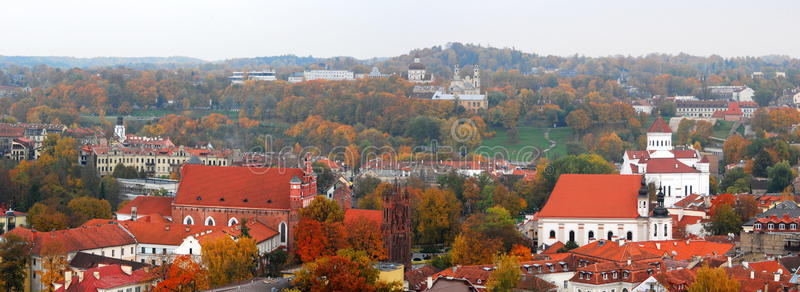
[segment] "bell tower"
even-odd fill
[[[473,79],[472,77],[474,87],[479,90],[480,90],[480,72],[479,65],[477,64],[474,65],[473,74]]]

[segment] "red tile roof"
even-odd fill
[[[677,159],[673,158],[652,158],[647,161],[647,173],[699,173],[700,171],[681,162]]]
[[[23,227],[18,227],[8,232],[19,235],[33,242],[31,254],[39,255],[44,246],[53,245],[61,245],[67,253],[106,247],[111,247],[135,244],[136,240],[127,232],[115,224],[102,224],[104,225],[85,226],[87,225],[72,229],[43,232],[34,231]]]
[[[163,216],[171,216],[171,206],[174,200],[174,197],[148,196],[139,196],[117,211],[118,214],[122,214],[131,215],[131,208],[136,206],[138,215],[146,215],[157,214]]]
[[[617,243],[613,241],[599,240],[571,250],[570,253],[576,254],[596,259],[619,262],[625,262],[630,259],[630,260],[634,261],[650,259],[659,259],[661,255],[650,250],[631,243],[628,243],[621,246]]]
[[[11,125],[0,124],[0,137],[14,137],[12,138],[20,137],[24,136],[24,128],[11,126]]]
[[[77,273],[73,273],[69,288],[63,286],[56,290],[56,292],[75,291],[98,291],[98,289],[110,289],[144,283],[150,282],[156,279],[157,275],[143,269],[135,270],[131,270],[129,274],[124,271],[120,265],[108,265],[89,269],[83,272],[83,279],[81,280]],[[65,284],[62,280],[61,284]],[[97,272],[97,277],[94,276]]]
[[[675,207],[684,208],[689,208],[696,209],[701,207],[704,203],[705,202],[704,197],[697,194],[690,194],[672,205]]]
[[[363,217],[380,225],[382,224],[383,211],[377,210],[355,209],[346,209],[344,216],[344,222],[349,223],[353,222],[359,218]]]
[[[227,227],[195,225],[187,225],[171,223],[157,223],[141,221],[90,220],[82,226],[94,227],[108,225],[116,226],[118,225],[122,227],[133,235],[138,243],[170,245],[180,245],[187,236],[198,234],[208,232],[208,231],[220,233]]]
[[[409,288],[413,291],[421,291],[427,289],[427,277],[432,276],[441,270],[431,265],[427,265],[418,269],[412,270],[405,273],[405,279],[409,284]]]
[[[670,133],[672,132],[670,128],[662,117],[658,117],[649,128],[647,132],[660,133]]]
[[[566,247],[564,246],[566,245],[559,241],[556,242],[543,251],[541,254],[553,254],[558,253],[560,249]]]
[[[758,271],[764,271],[770,273],[774,273],[780,271],[782,274],[787,275],[791,273],[778,262],[774,260],[771,261],[754,262],[748,264],[751,269]]]
[[[668,241],[650,241],[627,243],[630,245],[635,245],[643,248],[655,254],[669,257],[676,260],[690,260],[694,256],[706,257],[724,255],[734,248],[734,244],[712,242],[701,240],[670,240]]]
[[[538,214],[538,218],[549,217],[590,218],[638,218],[637,203],[638,191],[641,185],[641,175],[611,175],[589,174],[563,174],[559,178],[553,191],[542,210]]]
[[[229,167],[196,165],[185,165],[182,170],[182,177],[176,197],[175,204],[180,205],[229,207],[271,209],[290,209],[289,193],[290,189],[290,180],[294,177],[302,179],[304,174],[302,170],[297,168],[267,168]]]
[[[485,284],[488,279],[494,265],[474,265],[472,266],[454,266],[450,268],[445,269],[435,274],[432,278],[436,279],[440,277],[451,277],[459,279],[465,279],[472,283],[482,283],[481,285]]]
[[[695,281],[696,275],[694,271],[689,269],[677,269],[679,270],[668,271],[659,273],[654,276],[659,283],[664,286],[668,287],[669,291],[687,291],[688,286]]]

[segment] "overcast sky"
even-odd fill
[[[457,42],[515,48],[540,54],[602,56],[619,54],[640,55],[654,52],[667,53],[685,52],[693,55],[752,56],[784,54],[800,58],[800,1],[730,1],[675,0],[663,1],[638,0],[634,1],[504,1],[500,0],[468,1],[388,1],[368,0],[346,1],[259,1],[97,0],[64,1],[4,0],[0,4],[0,55],[66,56],[85,57],[108,56],[188,56],[209,60],[289,54],[320,57],[349,56],[360,58],[395,56],[414,49]]]

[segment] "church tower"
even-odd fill
[[[659,116],[648,129],[647,134],[647,145],[646,150],[650,151],[651,150],[659,151],[660,150],[668,151],[673,150],[672,139],[672,132],[670,128],[667,124],[664,119]]]
[[[657,195],[657,205],[653,210],[652,214],[648,219],[650,227],[648,236],[650,241],[659,240],[672,240],[672,218],[669,214],[668,210],[665,208],[664,201],[665,195],[662,187],[659,187]]]
[[[117,122],[114,129],[114,137],[116,141],[123,142],[126,140],[126,130],[124,124],[123,118],[122,116],[118,116],[117,118]]]
[[[384,240],[384,244],[387,255],[387,261],[403,264],[406,270],[410,270],[411,266],[411,246],[412,242],[411,223],[410,199],[408,191],[403,188],[395,181],[393,186],[382,194],[383,202],[383,222],[381,227]]]
[[[480,72],[479,65],[477,64],[474,65],[473,76],[472,80],[473,82],[473,86],[480,91]]]
[[[647,217],[649,214],[649,203],[648,184],[644,175],[642,175],[642,179],[641,186],[638,192],[637,201],[637,209],[639,217]]]
[[[457,63],[454,67],[453,81],[454,80],[460,80],[460,69],[458,64]]]

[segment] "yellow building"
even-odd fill
[[[375,268],[379,270],[379,276],[378,280],[388,283],[396,282],[402,285],[404,281],[404,265],[400,264],[380,262],[375,265]]]
[[[101,146],[87,145],[82,148],[81,161],[93,161],[99,175],[107,175],[112,174],[116,165],[121,163],[127,167],[135,167],[138,171],[143,172],[152,177],[168,177],[193,157],[197,157],[200,163],[205,165],[222,166],[230,166],[232,162],[232,150],[220,150],[177,147],[160,149],[146,148],[132,148],[119,145]]]

